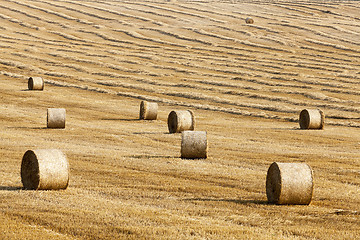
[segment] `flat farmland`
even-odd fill
[[[67,0],[45,1],[40,0],[26,1],[0,0],[0,155],[0,239],[356,239],[360,238],[360,1],[163,1],[71,1]],[[274,205],[267,202],[265,185],[267,170],[272,162],[305,162],[312,167],[314,174],[314,191],[311,205]],[[22,190],[20,171],[22,157],[28,149],[58,148],[65,153],[70,165],[70,181],[67,190],[51,191]],[[168,134],[167,118],[171,110],[193,110],[196,121],[195,130],[208,132],[208,159],[188,160],[180,158],[181,134]],[[306,108],[320,108],[326,115],[324,130],[300,130],[298,120],[300,111]],[[46,129],[46,108],[66,108],[66,129]],[[139,107],[142,100],[157,102],[159,106],[158,119],[154,121],[139,120]],[[36,76],[42,77],[46,83],[44,91],[28,91],[27,79]],[[245,24],[246,17],[254,18],[254,24]]]

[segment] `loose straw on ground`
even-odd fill
[[[30,77],[28,80],[28,89],[31,90],[43,90],[44,88],[44,82],[42,78],[40,77]]]
[[[325,116],[323,112],[321,110],[317,109],[305,109],[300,112],[299,119],[300,128],[303,129],[322,129],[324,128]]]
[[[193,112],[190,110],[181,110],[177,111],[171,111],[168,117],[168,128],[170,133],[179,133],[186,130],[194,130],[195,124],[195,118]]]
[[[245,20],[246,23],[249,24],[253,24],[254,22],[254,21],[251,17],[247,17]]]
[[[269,203],[282,204],[299,204],[306,205],[310,204],[312,198],[313,190],[313,173],[311,168],[308,164],[304,163],[281,163],[275,162],[270,165],[267,173],[266,182],[266,192]]]
[[[203,131],[184,131],[182,132],[181,153],[181,158],[190,159],[207,158],[208,143],[207,138],[207,132]]]
[[[141,101],[140,108],[139,118],[145,120],[155,120],[157,119],[158,109],[158,104],[155,102],[153,102]]]
[[[47,111],[47,128],[65,128],[66,110],[63,108],[48,108]]]
[[[65,155],[61,150],[55,149],[40,149],[36,150],[30,150],[26,151],[22,159],[21,170],[21,178],[23,185],[24,189],[37,190],[51,190],[66,189],[68,185],[69,179],[69,164],[67,159]]]

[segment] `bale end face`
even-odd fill
[[[271,203],[275,204],[279,202],[279,198],[281,193],[281,177],[278,177],[281,175],[280,170],[274,162],[269,168],[267,173],[266,182],[266,192],[269,204],[270,203]]]
[[[175,111],[171,111],[168,117],[168,125],[169,133],[176,133],[178,130],[178,120],[177,115]]]
[[[280,204],[287,204],[306,205],[310,204],[312,198],[313,190],[313,174],[312,170],[308,164],[302,163],[279,163],[275,162],[269,167],[266,179],[266,192],[269,203]]]
[[[33,190],[34,190],[38,189],[40,180],[39,171],[39,165],[36,156],[34,152],[30,150],[27,150],[22,159],[21,170],[21,178],[23,185],[24,189]]]
[[[38,90],[42,91],[44,88],[44,82],[42,78],[40,77],[30,77],[28,80],[28,89],[31,90]]]

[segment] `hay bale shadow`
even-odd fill
[[[208,202],[229,202],[237,204],[246,205],[250,204],[265,205],[270,205],[270,203],[266,200],[251,200],[233,199],[223,199],[205,198],[188,198],[184,200],[187,201],[201,201]]]
[[[46,127],[8,127],[6,128],[13,129],[27,129],[38,130],[49,129]]]
[[[139,135],[146,134],[168,134],[168,132],[133,132],[133,134]]]
[[[161,155],[160,155],[128,155],[130,156],[126,156],[130,158],[143,159],[147,159],[160,158],[164,158],[171,159],[178,158],[178,156]]]
[[[0,191],[16,191],[21,190],[24,188],[22,187],[7,186],[0,186]]]
[[[130,122],[135,121],[133,122],[137,121],[141,121],[141,119],[131,119],[117,118],[103,118],[100,120],[109,121],[126,121]]]

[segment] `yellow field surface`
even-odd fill
[[[29,1],[0,0],[0,220],[0,239],[360,239],[360,1],[223,1],[104,1],[37,0]],[[265,187],[267,168],[274,162],[307,162],[314,171],[314,194],[310,206],[268,204]],[[62,150],[69,160],[71,173],[69,187],[59,191],[37,191],[23,190],[20,174],[22,156],[28,149],[53,148]],[[180,158],[181,134],[168,134],[167,118],[171,110],[193,110],[196,120],[195,130],[207,131],[209,147],[207,159],[187,160]],[[306,108],[320,108],[326,115],[325,130],[300,130],[298,120],[300,111]],[[66,108],[66,129],[46,129],[46,110],[51,107]],[[141,99],[159,103],[158,121],[138,120]],[[45,81],[45,91],[27,91],[27,78],[41,75]],[[254,24],[245,24],[246,17],[254,18]]]

